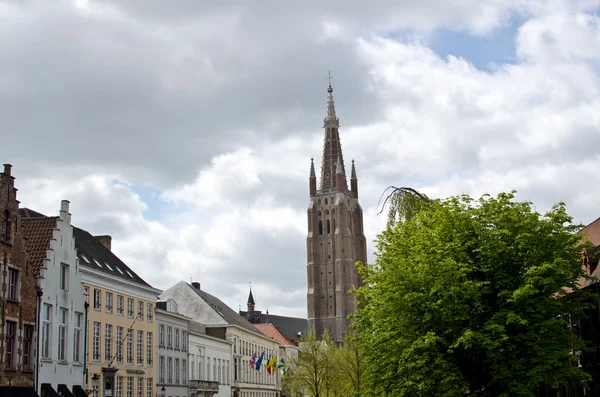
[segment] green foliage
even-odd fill
[[[543,216],[532,210],[530,202],[515,202],[513,193],[503,193],[495,198],[485,195],[476,201],[467,196],[453,197],[443,200],[424,200],[422,205],[410,204],[407,213],[403,213],[402,201],[393,201],[388,228],[378,237],[376,264],[358,266],[365,284],[357,293],[361,306],[356,317],[367,365],[366,374],[371,394],[401,396],[537,396],[558,385],[589,380],[587,374],[576,366],[573,351],[585,348],[569,326],[569,319],[583,315],[583,310],[589,306],[585,292],[576,288],[576,279],[585,276],[581,268],[582,252],[581,237],[562,203]]]

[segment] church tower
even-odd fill
[[[356,296],[350,292],[362,285],[355,263],[359,260],[366,264],[366,241],[363,230],[363,212],[358,200],[358,184],[354,162],[352,161],[349,189],[339,135],[339,120],[336,116],[332,88],[329,84],[326,116],[324,120],[324,141],[319,188],[318,190],[314,162],[311,158],[309,183],[310,201],[308,210],[307,263],[308,293],[307,298],[309,328],[313,328],[319,337],[326,329],[335,342],[341,342],[349,322],[347,317],[357,309]]]

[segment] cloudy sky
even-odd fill
[[[164,289],[181,280],[193,279],[234,308],[245,303],[251,281],[259,309],[286,315],[306,316],[306,214],[310,157],[321,158],[328,69],[332,70],[334,91],[345,160],[356,159],[367,238],[372,241],[385,223],[384,215],[377,215],[379,197],[387,185],[413,186],[435,197],[464,193],[476,195],[516,189],[522,199],[532,200],[540,212],[563,200],[576,220],[587,224],[600,215],[600,155],[600,0],[412,0],[253,2],[132,0],[124,1],[0,1],[0,161],[12,163],[22,205],[49,214],[57,214],[61,199],[70,199],[73,223],[95,234],[112,234],[114,251],[150,284]]]

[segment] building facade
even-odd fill
[[[86,348],[87,362],[87,390],[92,390],[94,378],[100,378],[100,387],[92,392],[93,397],[105,397],[108,390],[113,397],[156,397],[156,384],[155,341],[156,335],[155,302],[161,291],[152,287],[141,278],[111,251],[111,238],[107,236],[93,236],[85,230],[74,227],[75,242],[78,253],[84,291],[87,297],[88,307],[86,322],[87,326],[87,344]]]
[[[50,388],[65,395],[70,391],[81,389],[84,384],[84,367],[85,363],[84,348],[85,325],[84,321],[86,308],[83,288],[69,211],[69,202],[63,199],[58,217],[47,217],[26,209],[22,210],[23,225],[27,241],[31,267],[35,273],[39,274],[38,283],[40,294],[39,299],[40,321],[37,334],[37,390]]]
[[[189,383],[190,397],[232,397],[232,343],[223,338],[206,335],[206,327],[202,324],[192,321],[189,323],[189,366],[190,370],[189,377]],[[221,367],[221,370],[215,369]]]
[[[188,382],[188,338],[189,319],[179,314],[176,302],[170,299],[156,302],[156,318],[158,333],[157,356],[158,354],[158,373],[156,387],[166,397],[186,397],[189,395]]]
[[[34,389],[35,358],[37,297],[37,284],[36,275],[31,271],[24,238],[17,196],[17,190],[14,185],[14,178],[11,174],[11,164],[5,164],[4,169],[0,176],[0,305],[1,312],[0,331],[0,395],[3,395],[2,388],[12,386],[20,386]]]
[[[210,379],[214,379],[215,372],[220,382],[231,383],[232,396],[239,397],[273,397],[278,396],[280,390],[276,377],[267,374],[264,364],[261,370],[252,369],[249,364],[253,355],[268,357],[276,356],[279,349],[279,343],[266,336],[256,329],[245,319],[217,298],[202,290],[199,283],[189,283],[181,282],[161,293],[161,299],[172,299],[177,302],[180,313],[200,323],[205,324],[206,334],[213,337],[229,341],[233,347],[232,357],[224,362],[213,356],[212,367],[207,364],[207,371],[211,371]]]
[[[347,176],[342,151],[339,132],[339,120],[336,115],[333,97],[333,90],[330,84],[328,91],[327,111],[324,121],[324,141],[319,189],[318,190],[314,163],[311,159],[309,183],[310,202],[308,207],[307,270],[308,291],[307,295],[308,323],[309,328],[313,328],[319,337],[326,329],[335,342],[341,342],[349,322],[348,318],[357,308],[355,295],[349,292],[363,285],[355,264],[359,261],[367,263],[366,242],[363,229],[363,212],[358,200],[358,184],[354,162],[352,163],[349,189],[347,182]]]

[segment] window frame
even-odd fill
[[[68,320],[68,309],[60,308],[59,311],[59,316],[58,339],[58,360],[63,362],[67,361],[67,354],[68,350],[67,348],[68,338],[67,334]]]
[[[44,303],[43,309],[42,320],[42,346],[41,359],[47,360],[51,359],[52,352],[51,348],[52,344],[52,305]]]
[[[68,264],[62,263],[61,262],[60,273],[59,286],[60,290],[68,292],[69,290],[69,274],[70,274],[69,270],[70,268]]]
[[[17,337],[17,321],[7,320],[5,322],[5,330],[4,335],[5,339],[4,344],[4,365],[5,369],[14,370],[16,369],[15,360],[17,351],[15,350]]]
[[[8,271],[7,280],[8,288],[7,295],[7,299],[14,302],[19,302],[19,269],[16,269],[9,266]]]

